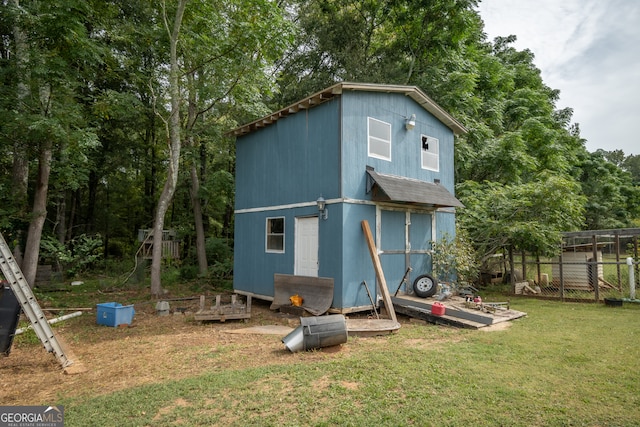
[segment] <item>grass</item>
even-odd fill
[[[339,353],[303,354],[292,359],[292,364],[242,369],[221,369],[183,380],[162,382],[101,396],[64,399],[66,426],[174,426],[178,425],[273,426],[469,426],[637,426],[640,419],[640,368],[638,358],[640,347],[640,305],[626,304],[619,309],[597,304],[566,303],[518,298],[512,301],[512,308],[528,312],[528,317],[514,321],[505,331],[482,332],[419,324],[406,324],[395,335],[368,339],[352,337]]]

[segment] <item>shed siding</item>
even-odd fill
[[[234,251],[234,289],[270,297],[273,297],[273,277],[274,273],[293,274],[295,255],[295,217],[317,216],[317,210],[314,206],[298,208],[236,214],[235,219],[235,239],[236,243]],[[265,224],[268,217],[285,217],[285,253],[267,253],[265,249]],[[331,262],[331,258],[326,258],[320,250],[318,258],[327,260],[320,262],[319,276],[329,277],[324,272],[330,273],[336,269],[325,264]],[[319,244],[322,249],[323,224],[324,221],[320,221]]]
[[[431,270],[430,256],[424,253],[406,253],[405,224],[409,208],[411,250],[423,251],[429,249],[433,234],[440,237],[446,232],[452,235],[455,229],[454,213],[432,212],[398,204],[389,210],[381,210],[366,192],[366,166],[373,166],[378,172],[433,182],[436,178],[453,194],[453,132],[408,96],[397,93],[346,91],[341,95],[316,107],[281,118],[276,122],[239,137],[236,144],[236,197],[234,275],[234,289],[268,298],[273,297],[273,277],[274,273],[293,274],[295,261],[295,218],[319,215],[314,201],[321,195],[327,200],[346,198],[341,202],[328,204],[328,220],[318,220],[318,276],[334,278],[334,297],[332,307],[339,310],[370,306],[371,302],[362,283],[366,281],[374,300],[377,296],[375,272],[361,226],[361,220],[367,220],[373,230],[382,223],[381,249],[399,252],[381,256],[388,289],[394,293],[404,274],[408,258],[414,270],[409,279]],[[392,162],[367,157],[367,116],[392,124]],[[266,217],[285,217],[285,253],[265,253]],[[421,168],[421,134],[439,138],[440,171],[436,172]],[[404,128],[405,118],[416,114],[416,127],[409,131]]]
[[[454,190],[454,165],[453,161],[454,139],[451,130],[409,97],[399,94],[388,94],[383,96],[379,94],[364,92],[345,92],[342,96],[343,109],[342,146],[343,194],[347,197],[358,199],[370,199],[366,192],[366,180],[365,171],[367,165],[374,167],[377,172],[417,179],[432,183],[437,178],[452,194]],[[368,157],[367,146],[367,117],[371,117],[391,124],[392,138],[392,161]],[[421,168],[421,137],[422,133],[439,139],[440,163],[439,173]],[[405,118],[410,116],[416,113],[416,127],[410,131],[405,129]]]
[[[304,111],[279,120],[272,125],[238,138],[236,145],[236,210],[251,208],[283,205],[314,201],[322,194],[325,199],[338,197],[340,192],[339,129],[339,104],[337,100],[333,100],[312,109]]]
[[[451,210],[442,210],[436,212],[436,240],[440,240],[446,237],[449,239],[455,238],[455,212]]]
[[[345,308],[371,305],[362,283],[365,280],[374,299],[377,294],[376,289],[376,277],[371,258],[362,229],[361,222],[367,220],[371,228],[375,230],[376,218],[376,210],[374,205],[354,204],[342,204],[343,213],[342,230],[343,235],[341,248],[342,256],[341,284],[341,288],[336,288],[336,296],[334,302],[338,308]],[[374,231],[374,239],[376,238]]]

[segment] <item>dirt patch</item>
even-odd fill
[[[499,322],[501,323],[496,323],[480,329],[480,330],[485,332],[502,331],[507,329],[511,326],[511,322]]]
[[[171,379],[180,379],[215,369],[289,363],[292,355],[282,344],[280,336],[273,334],[229,334],[230,330],[256,326],[271,325],[290,326],[291,318],[269,310],[267,303],[253,303],[253,315],[249,322],[239,321],[200,323],[187,314],[157,316],[153,308],[137,307],[132,326],[114,328],[97,325],[94,311],[57,325],[54,329],[85,368],[86,372],[73,375],[64,374],[55,356],[46,352],[36,338],[16,337],[9,357],[0,357],[0,402],[6,405],[46,404],[62,397],[103,394],[135,386]],[[257,353],[261,354],[259,358],[251,357]]]
[[[5,405],[37,405],[54,403],[62,398],[102,395],[133,387],[171,380],[177,380],[215,371],[318,361],[328,358],[347,357],[355,351],[383,351],[387,345],[398,345],[397,339],[391,340],[386,337],[359,338],[346,344],[309,352],[291,353],[281,341],[289,329],[299,326],[299,317],[270,310],[268,301],[253,300],[251,319],[222,322],[197,322],[191,314],[197,308],[186,303],[177,305],[184,313],[158,316],[152,303],[135,304],[135,319],[130,327],[111,327],[96,325],[96,311],[85,313],[81,316],[55,325],[54,330],[57,336],[62,337],[71,351],[87,370],[81,374],[65,375],[54,355],[46,352],[34,335],[29,340],[27,336],[17,337],[9,357],[0,357],[0,402]],[[434,342],[427,339],[411,341],[407,344],[426,349],[433,348]],[[422,328],[422,324],[416,324],[407,317],[398,317],[403,328]],[[358,383],[343,383],[343,388],[350,389],[358,388]],[[258,333],[248,333],[247,328],[251,328]],[[269,331],[284,331],[281,335]],[[175,405],[184,404],[177,399]]]
[[[132,326],[113,328],[96,324],[95,311],[55,325],[54,330],[87,371],[72,375],[65,374],[54,355],[46,352],[36,337],[18,336],[8,357],[0,357],[0,403],[7,405],[31,405],[48,404],[64,397],[105,394],[132,387],[169,380],[176,380],[216,370],[296,363],[302,360],[315,360],[331,356],[348,354],[348,346],[334,346],[312,352],[291,353],[280,340],[287,334],[260,332],[277,330],[286,331],[299,325],[299,317],[269,310],[269,302],[254,300],[252,307],[252,317],[248,321],[196,322],[191,314],[196,307],[186,307],[186,313],[158,316],[152,304],[136,305]],[[247,328],[255,328],[256,333],[248,333]]]

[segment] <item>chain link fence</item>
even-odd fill
[[[511,285],[513,293],[566,300],[583,300],[602,301],[608,299],[636,298],[635,291],[640,285],[640,266],[638,252],[638,239],[640,235],[640,229],[617,229],[564,233],[560,255],[552,258],[546,258],[524,253],[517,253],[507,250],[491,259],[482,278],[484,283],[507,283]]]

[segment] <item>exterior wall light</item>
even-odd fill
[[[320,213],[323,220],[327,220],[328,216],[328,210],[326,206],[326,202],[324,198],[321,196],[316,200],[318,210]]]
[[[416,116],[417,115],[413,114],[411,116],[405,119],[405,126],[406,130],[411,130],[415,127],[416,123]]]

